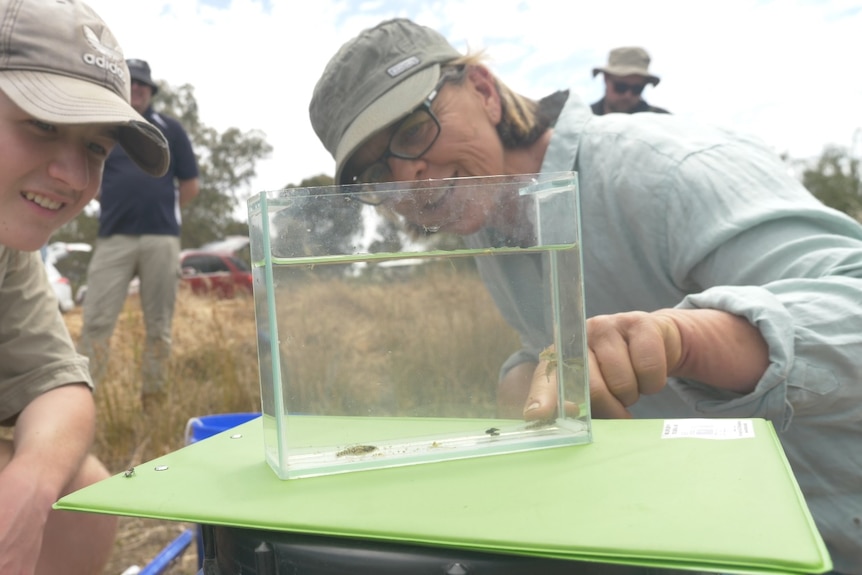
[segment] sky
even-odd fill
[[[334,163],[312,130],[307,112],[312,91],[326,63],[344,42],[384,19],[403,16],[440,31],[459,51],[485,51],[489,68],[509,86],[528,97],[538,98],[560,89],[570,89],[589,103],[599,99],[604,91],[601,76],[594,78],[591,69],[605,65],[610,48],[633,45],[645,47],[653,59],[649,71],[662,79],[658,86],[645,89],[644,99],[692,121],[718,124],[759,136],[772,150],[799,159],[816,158],[828,144],[842,146],[862,158],[862,0],[588,0],[147,0],[143,2],[87,0],[115,33],[127,58],[143,58],[150,63],[154,79],[173,86],[194,85],[201,121],[215,129],[261,130],[275,151],[258,165],[258,176],[241,197],[279,188],[318,174],[334,174]]]

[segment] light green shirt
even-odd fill
[[[711,388],[696,382],[671,379],[662,393],[642,397],[630,411],[641,418],[719,417],[754,417],[772,420],[797,479],[833,557],[836,571],[862,575],[862,434],[862,225],[843,214],[822,205],[788,173],[788,166],[756,139],[668,114],[613,114],[596,117],[578,97],[571,94],[558,120],[541,170],[545,173],[576,169],[579,177],[586,316],[638,310],[649,311],[667,307],[720,309],[746,318],[760,330],[768,344],[771,364],[751,394],[740,395]],[[536,263],[524,256],[505,261],[512,269],[480,270],[502,313],[521,334],[525,348],[511,357],[504,369],[531,359],[549,342],[549,324],[542,314],[521,313],[527,300],[543,297]],[[492,284],[503,276],[519,279],[501,290]]]

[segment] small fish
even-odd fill
[[[366,454],[371,453],[377,450],[377,446],[367,445],[357,445],[345,449],[336,453],[336,457],[342,457],[350,455],[362,455]]]

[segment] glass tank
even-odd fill
[[[248,201],[266,461],[280,478],[289,479],[590,443],[591,431],[586,357],[577,175],[573,172],[558,173],[429,180],[389,184],[309,187],[262,192]],[[499,384],[523,368],[551,399],[553,409],[539,416],[523,415],[530,384],[529,376],[513,386]]]

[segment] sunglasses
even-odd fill
[[[613,88],[616,93],[621,95],[627,92],[631,92],[633,95],[638,96],[642,93],[646,85],[647,84],[640,84],[634,85],[630,84],[620,81],[613,81],[612,84]]]

